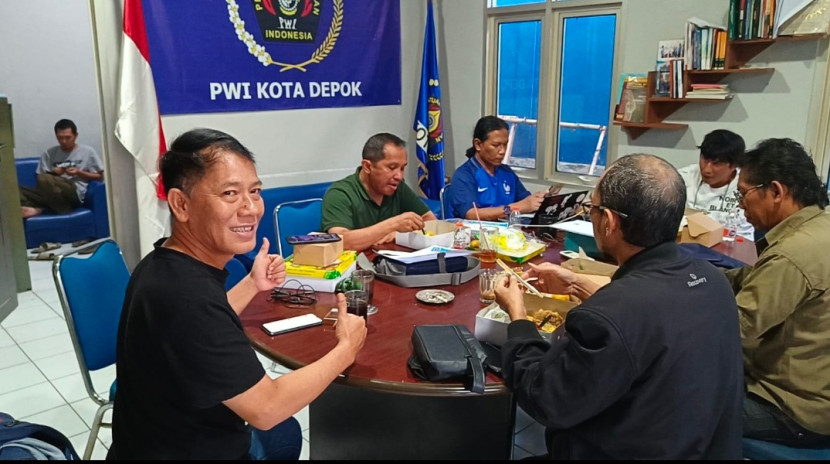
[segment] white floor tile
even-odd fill
[[[26,355],[17,345],[10,345],[12,346],[0,347],[0,370],[9,367],[30,362],[29,358]]]
[[[78,373],[50,381],[59,392],[66,402],[70,403],[81,400],[88,397],[80,372]]]
[[[310,460],[310,443],[306,440],[308,439],[304,439],[303,442],[303,446],[298,460]]]
[[[66,352],[39,359],[34,361],[37,366],[49,380],[53,380],[57,379],[80,372],[76,356],[74,352]]]
[[[23,363],[0,370],[0,394],[4,394],[42,383],[48,382],[46,378],[37,368],[33,363]]]
[[[298,421],[301,427],[301,430],[306,431],[309,427],[309,407],[307,406],[302,409],[294,416]]]
[[[32,291],[27,291],[23,292],[17,293],[18,307],[26,307],[33,304],[41,304],[43,301]]]
[[[19,306],[14,310],[3,320],[2,325],[6,329],[49,319],[57,319],[58,317],[50,307],[41,301],[37,303],[32,303],[25,306]]]
[[[69,352],[74,353],[73,343],[68,332],[64,332],[56,335],[50,336],[19,344],[20,348],[25,352],[27,356],[33,360],[37,360],[52,356]]]
[[[100,406],[88,397],[84,399],[69,403],[72,407],[84,421],[88,427],[91,427],[98,409]],[[112,409],[110,409],[105,416],[105,421],[111,421],[111,417]]]
[[[46,425],[56,429],[68,437],[89,431],[89,429],[77,414],[68,404],[64,405],[25,417],[17,417],[17,419],[23,420],[34,423]]]
[[[74,436],[69,437],[71,442],[77,453],[81,457],[83,457],[84,452],[89,436],[89,432],[85,432]],[[100,440],[96,440],[91,457],[91,460],[105,460],[108,449]]]
[[[0,409],[15,417],[26,417],[34,414],[61,406],[66,404],[64,400],[48,381],[28,387],[0,395]]]
[[[2,327],[0,327],[0,347],[12,346],[16,344],[14,341]]]
[[[544,435],[544,427],[540,424],[534,423],[515,435],[514,438],[514,445],[523,449],[535,456],[543,455],[547,452],[547,448],[545,444]]]
[[[13,327],[6,328],[7,333],[18,343],[23,343],[63,333],[69,333],[65,321],[56,317],[54,318]]]
[[[105,398],[108,398],[110,388],[116,377],[116,368],[115,363],[109,366],[90,373],[94,389]]]

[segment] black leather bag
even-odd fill
[[[478,341],[465,325],[444,325],[421,325],[415,326],[411,337],[413,352],[408,361],[408,366],[416,376],[422,379],[432,381],[455,379],[463,379],[468,382],[468,389],[474,393],[483,393],[485,384],[485,367],[487,363],[487,355]]]

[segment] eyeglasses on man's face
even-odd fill
[[[735,190],[734,194],[736,199],[738,203],[742,203],[745,199],[748,194],[754,190],[762,188],[766,186],[766,184],[762,183],[754,186],[750,188],[743,192],[738,189]]]
[[[622,218],[628,218],[628,214],[624,213],[602,205],[593,205],[590,200],[587,200],[581,204],[582,209],[584,216],[589,216],[592,209],[595,208],[599,209],[601,211],[607,210],[611,211],[616,214]]]

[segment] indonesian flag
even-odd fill
[[[149,48],[141,0],[124,0],[124,6],[121,69],[119,88],[119,103],[118,118],[115,128],[115,135],[123,145],[132,155],[150,179],[156,179],[156,190],[158,198],[166,200],[163,185],[158,173],[158,159],[166,150],[166,144],[163,132],[150,62]]]

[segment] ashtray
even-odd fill
[[[451,302],[454,298],[454,294],[448,291],[437,289],[425,289],[417,292],[415,296],[419,301],[430,304],[445,304]]]

